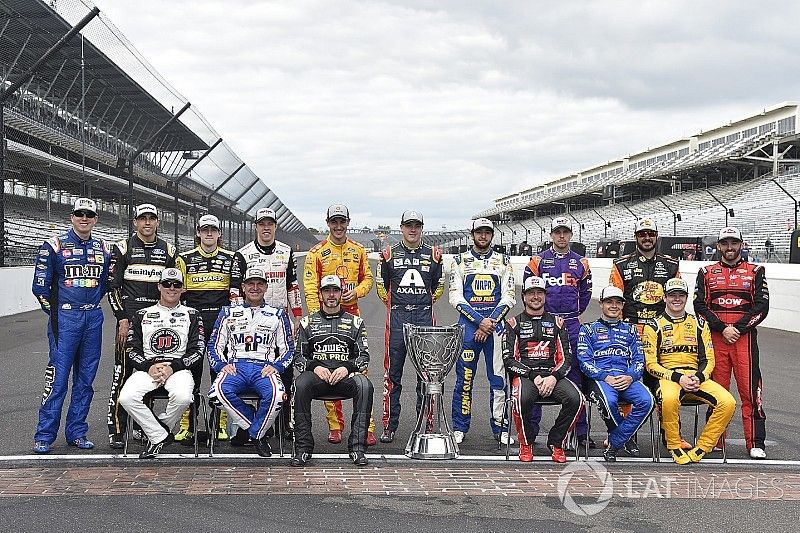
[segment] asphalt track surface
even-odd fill
[[[417,461],[403,458],[403,449],[414,424],[414,371],[408,362],[404,376],[403,408],[397,440],[369,448],[370,467],[358,470],[345,458],[346,446],[328,444],[323,405],[315,403],[314,430],[316,445],[313,462],[305,469],[287,468],[288,457],[259,458],[251,448],[232,448],[226,443],[217,444],[213,460],[201,446],[199,459],[186,455],[191,449],[175,444],[157,461],[142,462],[135,457],[141,448],[135,445],[127,459],[107,447],[105,415],[113,362],[113,319],[104,324],[104,351],[89,419],[90,437],[97,445],[92,452],[79,452],[58,439],[50,457],[31,457],[30,450],[47,357],[46,316],[37,311],[0,319],[0,357],[6,367],[0,378],[0,523],[21,531],[66,530],[78,527],[114,531],[171,529],[189,515],[197,531],[225,529],[316,531],[415,531],[432,529],[462,531],[673,531],[679,528],[736,530],[774,528],[787,531],[798,517],[800,494],[797,407],[799,373],[796,356],[800,335],[762,328],[760,334],[769,462],[752,462],[744,449],[738,408],[729,433],[728,464],[720,464],[718,452],[699,465],[680,469],[665,457],[659,465],[644,459],[626,459],[608,468],[615,485],[604,509],[594,516],[579,516],[567,510],[559,497],[558,485],[563,469],[551,463],[540,435],[531,466],[515,462],[516,446],[511,448],[512,462],[504,463],[504,450],[498,450],[488,425],[488,382],[481,362],[474,384],[472,427],[461,447],[462,458],[455,461]],[[360,303],[370,336],[371,354],[370,375],[376,387],[373,412],[381,427],[384,330],[385,308],[373,291]],[[585,467],[573,474],[567,490],[578,503],[595,503],[606,494],[596,472]],[[457,319],[445,296],[435,307],[438,323],[447,324]],[[604,428],[595,413],[592,434],[599,443],[604,439]],[[639,435],[644,456],[652,449],[646,425]],[[554,409],[544,408],[543,433],[554,418]],[[445,400],[449,408],[454,378],[447,378]],[[684,410],[684,437],[691,429],[690,411]],[[598,309],[594,303],[583,318],[597,317]],[[678,487],[670,480],[676,476],[683,481]],[[595,460],[600,450],[590,450]]]

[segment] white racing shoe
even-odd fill
[[[460,431],[454,431],[453,433],[456,444],[460,444],[464,441],[465,433]]]
[[[765,450],[759,447],[754,447],[750,449],[749,454],[751,458],[756,459],[766,459],[766,454]]]
[[[501,443],[511,445],[515,444],[515,440],[507,431],[503,431],[500,435],[495,435],[495,439]]]

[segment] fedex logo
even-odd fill
[[[577,286],[577,280],[572,274],[568,273],[564,273],[559,276],[553,276],[545,272],[541,275],[548,287],[552,287],[556,286],[560,287],[567,286]]]

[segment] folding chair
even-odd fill
[[[699,410],[702,405],[708,407],[708,404],[698,400],[686,398],[681,400],[681,408],[686,407],[694,407],[693,445],[697,446],[699,414]],[[655,462],[660,462],[661,456],[661,435],[663,435],[663,429],[661,425],[661,417],[658,415],[659,425],[659,437],[656,444],[653,445],[656,449],[655,454]],[[721,438],[723,463],[727,463],[726,436],[726,432],[723,432]]]
[[[652,446],[652,461],[657,463],[657,446],[655,438],[655,426],[653,420],[655,409],[652,410],[648,417]],[[585,395],[587,415],[587,423],[589,430],[591,427],[591,404],[596,403],[589,395]],[[584,444],[584,452],[585,460],[588,461],[589,453],[589,434],[587,431],[587,438]],[[628,403],[620,402],[617,407],[623,407],[629,405]],[[635,438],[638,432],[632,437]]]
[[[169,400],[169,394],[162,386],[144,395],[143,401],[152,412],[156,400]],[[200,394],[193,394],[192,404],[190,404],[192,415],[194,419],[194,426],[197,430],[198,424],[198,411],[194,406],[202,405],[204,419],[207,419],[207,413]],[[123,457],[127,457],[129,441],[133,432],[133,417],[127,416],[127,423],[123,451]],[[193,438],[194,458],[199,457],[198,448],[198,432],[195,430]]]
[[[511,394],[511,376],[506,374],[506,397],[504,409],[504,418],[508,425],[509,438],[512,433],[511,427],[515,427],[511,420],[513,405],[513,398]],[[580,452],[575,432],[574,424],[567,434],[567,442],[572,442],[574,446],[576,462],[580,457]],[[561,406],[560,402],[551,398],[541,398],[535,401],[533,405],[546,406]],[[506,445],[506,451],[505,460],[510,460],[510,438]],[[581,392],[582,404],[582,409],[586,409],[586,399]],[[503,444],[499,443],[498,450]]]
[[[278,436],[279,448],[279,453],[280,457],[284,457],[283,433],[284,433],[283,422],[280,412],[279,412],[273,425],[274,429]],[[216,428],[220,418],[222,407],[218,399],[212,399],[211,404],[211,412],[209,422],[211,428]],[[238,395],[241,400],[254,403],[255,408],[258,409],[260,405],[261,399],[257,393],[251,392],[246,392]],[[217,431],[209,431],[209,457],[214,457],[214,448],[217,437]],[[282,409],[287,407],[283,406]]]

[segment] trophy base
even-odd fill
[[[410,458],[417,459],[454,459],[459,457],[459,450],[452,434],[432,434],[412,434],[406,447],[405,455]]]

